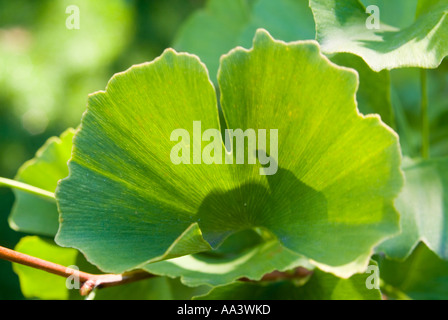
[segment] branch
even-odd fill
[[[120,285],[144,279],[146,279],[156,276],[143,271],[133,271],[121,274],[101,274],[97,275],[84,272],[73,269],[25,254],[0,246],[0,259],[8,260],[8,261],[21,264],[51,273],[60,276],[67,278],[74,275],[78,277],[82,285],[80,289],[80,294],[83,296],[88,295],[93,289]]]
[[[81,283],[80,294],[84,296],[88,295],[92,290],[107,287],[116,286],[154,277],[158,276],[145,271],[139,270],[128,272],[121,274],[92,274],[80,271],[38,258],[25,254],[0,246],[0,258],[12,262],[21,264],[51,273],[60,276],[67,278],[76,275]],[[274,281],[283,280],[304,279],[312,275],[313,272],[302,267],[299,267],[293,270],[285,272],[275,271],[264,275],[260,281]],[[250,282],[254,281],[247,278],[240,278],[239,281]]]

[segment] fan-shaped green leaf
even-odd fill
[[[221,104],[228,129],[267,130],[267,141],[276,140],[270,130],[278,130],[278,141],[258,150],[258,158],[269,155],[271,169],[276,169],[273,175],[260,175],[265,169],[259,162],[234,165],[215,163],[236,157],[237,149],[226,152],[220,136],[216,137],[218,155],[210,165],[212,155],[206,153],[202,165],[199,158],[188,156],[191,164],[174,164],[170,159],[171,149],[177,144],[169,139],[174,129],[182,128],[193,134],[193,141],[181,141],[184,150],[206,150],[206,146],[197,138],[208,129],[220,129],[216,96],[204,66],[193,56],[168,50],[153,62],[137,66],[113,77],[105,91],[91,96],[80,129],[75,138],[72,158],[69,164],[70,176],[62,181],[57,191],[62,220],[57,239],[60,245],[77,247],[95,264],[103,270],[118,272],[142,266],[147,263],[215,248],[228,236],[242,230],[257,228],[276,237],[287,249],[311,259],[322,268],[346,277],[365,269],[374,245],[398,231],[398,217],[393,207],[393,201],[401,187],[400,154],[396,135],[373,116],[364,117],[356,112],[355,97],[357,78],[353,71],[336,66],[320,54],[318,45],[313,41],[286,43],[274,40],[264,31],[259,31],[254,40],[254,49],[236,49],[222,59],[219,77]],[[254,152],[246,146],[244,150]]]

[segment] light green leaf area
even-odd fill
[[[403,189],[396,201],[396,208],[401,214],[401,234],[386,241],[378,247],[378,251],[386,253],[387,257],[398,259],[404,259],[409,256],[416,245],[421,241],[442,258],[448,260],[448,158],[436,160],[415,161],[408,159],[403,163],[406,181]]]
[[[146,265],[144,269],[150,273],[172,277],[180,277],[183,284],[190,286],[208,285],[215,286],[226,284],[243,277],[253,280],[259,280],[266,274],[276,270],[281,271],[285,271],[300,266],[313,270],[313,267],[308,260],[281,246],[277,240],[265,241],[258,237],[255,237],[250,234],[236,234],[229,237],[217,251],[190,255]],[[254,242],[251,247],[249,242]],[[237,250],[239,245],[241,250]]]
[[[402,262],[386,259],[379,259],[380,273],[383,283],[381,287],[382,292],[388,297],[392,299],[438,300],[448,300],[448,261],[441,259],[423,243],[420,243],[413,252],[406,260]]]
[[[136,282],[113,287],[96,290],[93,296],[94,300],[152,300],[189,299],[194,295],[206,293],[208,289],[203,287],[193,288],[189,288],[184,286],[177,281],[164,277],[156,277],[145,280],[141,280]],[[36,269],[18,264],[13,264],[14,271],[18,274],[20,282],[21,290],[26,298],[48,300],[73,300],[86,299],[79,294],[79,288],[73,286],[77,283],[72,279],[68,279]],[[15,249],[20,252],[28,254],[49,261],[73,268],[76,267],[81,271],[97,274],[100,273],[97,268],[88,263],[80,253],[75,249],[59,247],[51,240],[34,236],[26,236],[20,240]],[[67,282],[71,286],[72,290],[67,287]]]
[[[417,7],[418,16],[413,24],[407,27],[399,29],[380,22],[379,28],[374,28],[374,21],[359,0],[340,1],[336,0],[309,0],[315,18],[317,34],[317,39],[322,47],[322,51],[326,53],[349,52],[362,57],[373,70],[378,71],[385,69],[391,69],[407,67],[436,68],[448,53],[448,21],[447,17],[448,9],[448,0],[421,0]]]
[[[37,152],[35,158],[23,164],[16,175],[15,180],[53,193],[57,186],[57,182],[69,175],[67,164],[71,154],[72,140],[75,133],[74,129],[68,129],[59,137],[51,137]],[[58,229],[58,211],[54,200],[44,198],[40,196],[16,189],[13,189],[16,199],[9,218],[9,225],[15,230],[23,232],[48,236],[54,236]]]
[[[170,49],[153,62],[137,66],[113,77],[105,91],[90,96],[88,107],[74,141],[69,178],[62,180],[56,193],[62,219],[56,240],[59,245],[79,248],[90,261],[104,271],[117,273],[142,266],[148,263],[215,249],[231,234],[248,229],[259,229],[266,239],[276,238],[285,248],[313,260],[313,264],[344,277],[365,270],[374,247],[384,239],[398,232],[398,216],[392,205],[402,186],[401,157],[396,135],[375,116],[364,117],[356,111],[355,96],[358,82],[356,72],[334,65],[320,53],[315,41],[287,43],[273,40],[265,30],[256,33],[253,50],[236,49],[222,59],[219,76],[222,109],[228,128],[251,132],[266,133],[266,144],[238,147],[238,138],[228,153],[223,145],[218,118],[216,94],[204,67],[194,55],[180,54]],[[205,142],[212,131],[213,142]],[[244,164],[235,164],[243,156]]]
[[[314,39],[314,20],[307,0],[229,0],[225,1],[219,0],[208,0],[205,8],[194,13],[182,26],[173,43],[173,48],[179,51],[189,52],[198,55],[203,62],[207,65],[211,78],[215,82],[218,69],[220,56],[237,46],[250,47],[254,32],[259,28],[263,28],[269,31],[275,38],[287,41]]]
[[[369,289],[366,284],[371,284],[373,276],[367,273],[354,275],[348,279],[342,279],[316,269],[310,279],[303,285],[298,285],[290,281],[280,281],[271,283],[267,282],[254,283],[242,282],[233,283],[226,286],[221,286],[213,288],[208,294],[193,298],[196,300],[381,300],[381,295],[380,290],[375,288]],[[372,260],[371,265],[377,265]]]

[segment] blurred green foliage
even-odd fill
[[[86,104],[88,94],[103,89],[108,80],[114,73],[122,71],[134,64],[152,60],[170,45],[178,28],[194,10],[203,6],[205,0],[97,0],[93,1],[85,0],[0,0],[0,176],[13,178],[22,163],[33,157],[38,148],[51,136],[58,135],[68,127],[77,127]],[[0,244],[12,249],[23,234],[12,231],[6,221],[15,198],[9,189],[0,188]],[[22,299],[18,279],[9,262],[0,261],[0,299]],[[75,5],[79,8],[80,28],[71,30],[66,27],[66,21],[72,12],[65,13],[68,5]]]
[[[207,55],[219,55],[237,45],[249,46],[254,30],[263,26],[285,41],[313,38],[314,27],[310,11],[305,8],[308,0],[233,0],[226,3],[246,4],[247,11],[239,11],[240,21],[236,21],[232,13],[221,0],[209,0],[205,9],[206,0],[16,0],[0,0],[0,177],[13,178],[19,167],[35,153],[49,137],[58,135],[68,127],[76,128],[85,109],[88,94],[103,89],[112,75],[128,68],[132,65],[152,60],[166,48],[172,46],[181,51],[188,51],[198,54],[212,72],[210,76],[215,77],[218,59],[207,59]],[[406,68],[390,71],[391,97],[396,125],[404,155],[414,158],[421,155],[421,94],[419,69]],[[431,157],[448,157],[448,58],[438,69],[428,70],[428,90],[431,133]],[[410,25],[414,20],[418,0],[360,0],[366,6],[373,4],[381,7],[381,21],[400,28]],[[13,248],[24,234],[12,231],[6,221],[14,200],[13,193],[5,188],[0,188],[0,245]],[[0,299],[23,299],[18,279],[9,262],[0,261]],[[421,297],[421,280],[410,289],[397,282],[397,275],[405,266],[387,262],[382,262],[382,271],[389,268],[385,273],[387,284],[400,289],[411,297]],[[77,5],[80,11],[80,30],[69,30],[66,26],[68,5]],[[430,261],[436,258],[421,244],[405,263],[419,264],[414,261]],[[442,283],[446,278],[445,273],[428,270],[437,276],[431,284]],[[282,28],[294,22],[298,12],[303,15],[297,22],[297,28]],[[192,37],[188,37],[188,30],[194,30]],[[198,21],[210,24],[208,28]],[[209,60],[217,64],[211,66]],[[204,36],[197,36],[200,31]]]

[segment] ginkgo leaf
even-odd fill
[[[75,133],[74,129],[68,129],[59,137],[51,137],[37,152],[35,158],[23,164],[16,175],[15,180],[54,193],[58,181],[68,176],[68,170],[67,163],[70,157],[72,145],[72,140]],[[13,189],[16,199],[9,218],[10,227],[18,231],[49,236],[54,236],[58,229],[59,224],[58,219],[58,211],[55,202],[45,198],[19,190]]]
[[[155,61],[136,66],[113,77],[105,91],[90,96],[87,109],[76,137],[69,166],[70,176],[60,182],[56,195],[61,213],[61,225],[55,241],[61,245],[78,248],[86,255],[87,259],[105,271],[118,273],[154,262],[217,248],[230,235],[243,230],[256,229],[267,235],[267,239],[274,237],[287,249],[304,256],[323,269],[344,277],[363,271],[376,244],[398,232],[398,216],[392,203],[402,186],[401,157],[396,134],[383,124],[377,116],[362,116],[356,111],[355,95],[359,79],[354,71],[335,65],[322,55],[315,41],[286,43],[273,40],[265,30],[256,33],[253,50],[238,48],[222,58],[218,79],[221,96],[221,104],[228,129],[264,131],[267,145],[259,144],[255,163],[225,164],[224,160],[234,161],[242,151],[235,148],[225,149],[221,134],[214,137],[216,143],[204,143],[201,138],[208,128],[220,132],[216,94],[203,64],[194,56],[169,49]],[[183,163],[175,164],[170,155],[174,146],[181,146]],[[246,145],[244,160],[256,152]],[[176,129],[182,129],[183,137],[170,138]],[[210,153],[210,144],[217,146]]]
[[[448,231],[448,159],[444,159],[419,161],[414,161],[406,158],[404,164],[404,169],[406,181],[403,189],[396,201],[396,208],[401,214],[401,234],[386,241],[379,246],[378,250],[386,253],[389,257],[402,260],[408,257],[420,241],[424,242],[426,245],[443,259],[448,259],[448,241],[447,237]]]
[[[374,281],[369,279],[372,275],[366,274],[358,274],[353,276],[348,279],[341,279],[329,274],[316,270],[309,280],[303,285],[298,285],[290,281],[282,281],[270,283],[255,283],[239,282],[223,286],[215,287],[208,293],[202,296],[195,297],[194,300],[296,300],[381,300],[381,294],[379,289],[373,287],[369,289],[365,284]],[[376,262],[371,262],[371,266],[376,266]]]
[[[435,68],[440,64],[444,57],[448,55],[448,21],[447,17],[448,11],[448,0],[420,0],[417,9],[418,16],[412,25],[399,29],[380,22],[380,11],[376,17],[368,14],[365,7],[357,0],[340,1],[336,0],[310,0],[310,5],[315,18],[317,34],[317,39],[321,45],[323,52],[328,53],[348,52],[358,55],[363,58],[372,69],[376,71],[406,67]],[[370,24],[377,17],[377,26]]]

